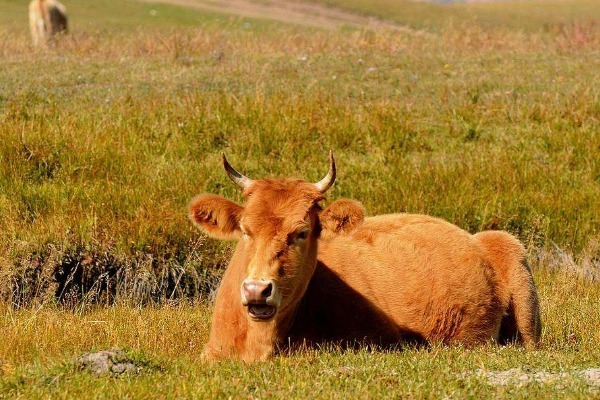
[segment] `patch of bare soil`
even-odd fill
[[[171,4],[203,10],[230,14],[244,17],[266,19],[305,26],[327,29],[338,29],[345,26],[361,29],[391,29],[418,35],[427,35],[427,32],[416,30],[385,20],[353,13],[337,8],[314,4],[281,0],[277,1],[225,0],[141,0],[151,3],[160,3]]]
[[[116,348],[114,349],[101,351],[93,353],[87,353],[78,358],[76,362],[80,369],[89,371],[99,375],[119,375],[125,373],[138,373],[141,369],[141,367],[136,365],[122,350]]]
[[[486,378],[489,385],[496,386],[515,386],[520,387],[531,383],[546,384],[551,384],[559,387],[564,387],[569,384],[571,380],[575,378],[583,379],[592,387],[600,388],[600,368],[591,368],[583,370],[568,372],[551,372],[540,370],[530,371],[526,371],[519,368],[508,369],[510,370],[498,371],[488,371],[478,370],[477,374]]]

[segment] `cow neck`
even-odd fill
[[[302,309],[306,308],[306,302],[305,298],[312,283],[315,272],[318,267],[318,260],[317,256],[318,252],[318,240],[316,240],[314,253],[315,255],[312,265],[312,274],[302,294],[295,303],[289,305],[282,311],[286,311],[285,317],[278,321],[277,328],[278,336],[278,343],[275,345],[285,345],[293,330],[298,316]]]

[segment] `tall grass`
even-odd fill
[[[11,398],[105,398],[125,396],[136,398],[279,398],[402,398],[476,397],[481,398],[596,398],[599,387],[581,377],[581,371],[598,367],[600,321],[596,306],[600,300],[600,286],[563,270],[555,271],[547,259],[535,266],[545,321],[541,349],[526,352],[520,347],[483,346],[472,349],[437,346],[425,349],[406,348],[391,352],[379,352],[366,349],[344,352],[331,348],[303,352],[287,357],[280,357],[266,364],[250,365],[234,362],[205,365],[200,360],[200,352],[208,334],[209,309],[204,302],[193,307],[183,304],[169,306],[134,308],[127,306],[80,308],[71,311],[49,307],[15,309],[0,305],[0,328],[4,334],[0,346],[0,396]],[[124,349],[144,367],[138,374],[113,378],[99,376],[80,370],[75,361],[79,355],[91,351],[111,348],[117,346]],[[488,381],[484,374],[519,368],[524,374],[547,373],[555,378],[538,383],[511,383],[502,385]]]
[[[113,2],[96,2],[93,9],[74,3],[70,8],[72,34],[49,51],[33,50],[25,25],[9,24],[1,34],[12,40],[0,40],[0,127],[0,263],[6,278],[0,286],[4,297],[21,296],[23,276],[56,276],[57,268],[68,269],[69,261],[80,270],[88,263],[104,274],[102,255],[131,270],[152,271],[151,288],[167,299],[174,291],[156,283],[179,270],[197,274],[225,263],[229,246],[202,238],[186,219],[186,202],[198,192],[215,192],[236,199],[240,197],[219,166],[220,152],[225,151],[237,167],[252,177],[290,175],[316,180],[323,174],[328,150],[334,149],[341,174],[329,198],[351,197],[363,202],[369,213],[410,212],[438,215],[468,230],[507,229],[534,249],[557,245],[577,256],[597,236],[600,223],[600,79],[596,71],[600,41],[600,27],[592,23],[573,30],[544,30],[531,33],[500,26],[441,24],[439,36],[419,36],[387,30],[330,32],[202,14],[171,7],[124,2],[123,17],[112,14]],[[551,20],[571,23],[557,6]],[[18,15],[13,3],[8,1],[6,19]]]
[[[585,368],[599,368],[600,187],[600,11],[591,0],[545,2],[542,14],[537,3],[440,6],[416,3],[347,1],[342,6],[427,30],[431,35],[414,35],[407,31],[325,31],[127,1],[104,0],[68,3],[72,32],[52,49],[34,50],[28,37],[25,1],[0,0],[0,365],[0,398],[79,398],[86,397],[183,398],[232,397],[338,398],[342,397],[463,398],[590,398],[598,395],[598,388],[578,374]],[[318,180],[326,170],[328,149],[335,150],[339,177],[328,198],[352,197],[364,203],[369,213],[414,212],[440,216],[470,231],[506,228],[526,244],[540,294],[544,326],[541,349],[532,352],[516,347],[402,349],[392,353],[361,351],[342,353],[333,348],[300,353],[256,367],[230,362],[210,367],[198,361],[207,334],[210,309],[208,301],[233,246],[203,237],[186,219],[186,203],[199,192],[212,192],[240,201],[240,195],[220,168],[220,152],[225,151],[236,167],[251,177],[278,175]],[[144,361],[145,369],[139,374],[110,380],[80,371],[73,361],[80,353],[118,346]],[[497,386],[476,372],[512,369],[564,374],[552,382]]]

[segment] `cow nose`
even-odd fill
[[[267,298],[271,295],[273,290],[273,286],[271,281],[258,280],[244,280],[242,287],[243,294],[247,303],[266,303]]]

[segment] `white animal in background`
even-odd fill
[[[29,23],[34,45],[38,46],[50,43],[53,37],[58,34],[67,33],[67,17],[65,5],[56,0],[32,0],[29,5]]]

